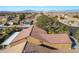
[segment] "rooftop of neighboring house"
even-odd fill
[[[35,26],[34,25],[31,35],[35,33],[42,34],[46,34],[48,33],[44,30]]]
[[[63,44],[67,43],[71,43],[71,41],[67,34],[40,34],[40,37],[43,37],[41,38],[47,42],[52,43],[58,43],[56,44],[60,43],[64,43]]]
[[[5,17],[1,16],[0,15],[0,19],[3,19]]]
[[[67,34],[46,34],[48,33],[44,30],[37,27],[34,27],[32,31],[31,36],[37,39],[47,41],[45,42],[54,43],[71,43],[71,41]]]
[[[36,45],[31,43],[27,43],[25,47],[25,50],[24,48],[22,52],[25,53],[62,53],[60,52],[65,53],[70,52],[70,50],[56,50],[55,48],[51,48],[43,45]],[[73,51],[74,51],[74,50],[73,49]]]
[[[67,34],[46,34],[48,33],[44,30],[39,28],[32,25],[31,26],[31,27],[24,29],[13,39],[11,43],[24,39],[28,37],[29,36],[30,36],[39,40],[40,40],[50,43],[63,43],[63,44],[67,43],[71,43],[71,41]]]
[[[27,43],[24,50],[23,49],[23,53],[44,53],[52,51],[53,50],[46,47],[37,45],[31,43]]]
[[[35,26],[34,26],[31,33],[31,37],[33,37],[39,39],[39,38],[42,39],[42,36],[41,38],[39,34],[47,34],[47,32],[46,31]]]
[[[47,32],[46,31],[35,26],[31,25],[31,27],[24,29],[13,39],[11,43],[13,43],[26,38],[30,36],[36,38],[36,39],[44,41],[50,43],[64,44],[67,44],[65,43],[71,44],[71,41],[67,34],[47,34]],[[27,42],[29,43],[24,45],[26,46],[22,48],[25,48],[23,49],[24,51],[22,52],[40,52],[38,53],[43,52],[48,52],[52,51],[51,47],[50,47],[43,45],[38,45],[40,46]],[[54,47],[53,49],[55,49]]]
[[[0,19],[9,18],[6,16],[0,16]]]
[[[64,43],[62,44],[67,43],[71,43],[71,41],[67,34],[46,34],[48,33],[44,30],[34,26],[29,27],[31,28],[24,29],[19,33],[20,34],[16,36],[12,42],[13,42],[29,37],[27,36],[31,36],[37,39],[45,41],[51,43]]]
[[[30,34],[33,26],[30,27],[25,29],[24,29],[19,33],[20,34],[16,36],[12,42],[15,42],[28,37]]]

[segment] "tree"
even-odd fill
[[[25,19],[25,14],[21,14],[20,16],[19,14],[19,19],[21,20]]]
[[[64,25],[62,25],[58,28],[57,33],[68,33],[68,27]]]
[[[36,25],[39,27],[48,31],[48,34],[50,31],[52,34],[58,25],[58,21],[57,19],[58,17],[57,16],[53,17],[51,17],[46,15],[42,15],[38,17],[37,20]]]
[[[5,31],[3,31],[3,36],[7,36],[9,34]]]
[[[40,16],[37,18],[37,20],[36,25],[41,28],[44,28],[45,27],[47,22],[44,20],[48,20],[46,18],[48,17],[44,15]]]
[[[53,24],[53,27],[57,21],[56,20],[58,19],[55,17],[50,17],[46,15],[42,15],[38,17],[37,20],[36,25],[41,28],[43,28],[51,26],[51,28]],[[55,21],[56,21],[56,22],[55,22]]]
[[[64,18],[65,17],[61,17],[59,18],[63,20]]]
[[[78,15],[74,15],[73,18],[79,18],[79,16]]]
[[[6,28],[6,29],[3,30],[3,36],[8,36],[8,35],[10,32],[10,30]]]
[[[60,23],[59,22],[57,19],[58,17],[57,16],[53,17],[51,17],[46,15],[42,15],[37,18],[36,26],[37,26],[41,28],[46,30],[48,34],[49,32],[49,34],[56,33],[67,33],[68,31],[67,27]]]

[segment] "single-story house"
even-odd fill
[[[27,38],[28,42],[38,45],[44,45],[48,46],[52,48],[61,49],[59,50],[66,49],[71,49],[72,42],[71,41],[68,35],[66,34],[48,34],[43,30],[36,27],[33,27],[31,34],[28,38],[28,40]]]
[[[14,24],[13,23],[12,21],[8,21],[7,23],[9,26]]]
[[[24,29],[20,32],[17,32],[15,33],[7,39],[6,38],[6,42],[5,40],[1,45],[6,45],[7,47],[11,47],[21,43],[26,41],[26,39],[30,34],[31,30],[33,26],[29,27],[31,28]]]
[[[14,38],[10,44],[10,46],[13,46],[21,43],[22,42],[28,41],[27,40],[27,39],[29,36],[31,32],[31,30],[33,26],[29,27],[31,28],[24,29]]]

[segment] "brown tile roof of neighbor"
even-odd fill
[[[71,43],[71,41],[67,34],[41,34],[39,35],[43,38],[42,39],[50,43],[64,43],[62,44],[67,43]]]
[[[4,53],[22,53],[22,51],[26,43],[26,41],[23,42],[14,46],[8,47],[6,49],[0,50],[0,54],[1,52]]]
[[[0,19],[7,18],[7,16],[0,16]]]
[[[45,42],[54,43],[71,43],[71,41],[68,35],[66,34],[47,34],[47,32],[46,31],[41,29],[37,27],[34,27],[32,31],[31,36],[37,39],[47,41]]]
[[[12,42],[14,42],[25,38],[29,36],[33,27],[33,26],[30,27],[26,29],[24,29],[19,33],[20,34],[16,36]]]
[[[0,19],[3,19],[3,16],[0,16]]]
[[[29,43],[27,43],[27,46],[26,44],[24,51],[23,49],[23,53],[45,53],[53,50],[42,46],[41,46]]]
[[[47,33],[46,31],[35,26],[34,26],[32,31],[32,35],[34,33],[44,34],[48,34]]]
[[[39,38],[37,37],[41,38],[39,34],[46,34],[48,33],[44,30],[34,26],[31,34],[32,37]]]
[[[27,43],[25,47],[25,49],[23,49],[23,53],[67,53],[71,51],[72,50],[58,50],[51,48],[39,45],[36,45],[31,43]]]

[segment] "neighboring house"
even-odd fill
[[[43,45],[50,46],[48,47],[59,49],[61,50],[68,49],[66,50],[71,49],[71,45],[72,43],[68,35],[66,34],[48,34],[43,30],[42,29],[38,30],[39,29],[34,27],[32,31],[31,36],[28,37],[28,41],[31,43],[39,45]]]
[[[47,34],[47,32],[42,29],[41,29],[37,27],[33,27],[32,32],[31,30],[31,35],[27,38],[28,42],[25,46],[24,50],[23,48],[23,53],[29,53],[36,52],[34,53],[39,52],[37,53],[43,52],[41,53],[45,52],[61,52],[65,50],[70,50],[71,48],[72,43],[70,39],[67,34]],[[54,49],[55,51],[53,51]],[[57,50],[58,51],[56,51],[56,50]]]
[[[30,28],[24,29],[20,32],[16,32],[3,42],[1,45],[5,45],[9,47],[15,46],[16,45],[24,41],[25,41],[25,40],[30,34],[32,26]]]
[[[7,24],[9,25],[13,25],[13,22],[12,21],[8,21]]]
[[[32,26],[30,28],[24,29],[18,34],[10,44],[10,46],[14,46],[23,42],[27,41],[27,39],[29,36],[31,32]]]
[[[26,25],[30,25],[30,21],[28,20],[24,20],[23,24]]]
[[[24,25],[23,21],[20,21],[19,25],[23,26]]]
[[[13,25],[18,25],[19,21],[19,18],[14,16],[10,16],[6,19],[8,20],[6,24],[12,25],[15,24]]]
[[[19,34],[10,42],[10,44],[7,46],[7,48],[10,48],[12,47],[15,46],[24,42],[26,41],[26,43],[25,46],[21,49],[21,52],[32,52],[32,51],[30,51],[33,48],[34,50],[33,52],[35,51],[36,52],[38,51],[38,52],[43,52],[43,50],[40,49],[47,49],[47,50],[49,49],[49,51],[52,49],[52,50],[68,50],[71,49],[71,44],[73,43],[71,41],[69,37],[67,34],[47,34],[47,32],[44,30],[37,27],[36,26],[30,26],[29,28],[23,29],[21,32],[19,32]],[[29,45],[26,44],[29,43],[34,46],[31,47]],[[34,48],[34,47],[36,47]],[[35,49],[35,48],[37,48]],[[22,50],[23,49],[23,50]],[[29,50],[28,50],[29,49]],[[44,51],[45,52],[45,51]]]
[[[31,20],[25,20],[27,19],[20,21],[20,24],[19,25],[25,26],[29,25],[29,26],[33,24],[33,21]]]

